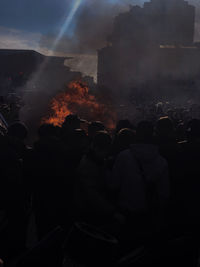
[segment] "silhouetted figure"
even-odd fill
[[[113,151],[114,155],[116,155],[125,150],[129,148],[131,144],[135,144],[136,142],[136,131],[127,128],[123,128],[125,129],[122,129],[117,133],[113,142]]]
[[[148,121],[143,121],[139,122],[136,129],[136,133],[137,141],[138,143],[149,144],[153,144],[154,142],[154,127],[152,122]]]
[[[1,223],[0,234],[0,257],[1,257],[7,260],[21,252],[25,248],[24,231],[25,231],[24,218],[26,210],[25,209],[22,176],[22,164],[19,159],[18,155],[11,145],[7,137],[0,136],[0,174],[1,172],[0,181],[0,186],[1,190],[0,199]]]
[[[63,135],[67,136],[66,135],[71,133],[72,131],[76,129],[80,129],[81,123],[85,123],[85,121],[80,119],[78,116],[79,115],[73,114],[69,114],[71,115],[66,116],[64,123],[62,125],[62,135]]]
[[[44,138],[48,137],[47,138],[51,136],[54,137],[58,138],[60,137],[60,133],[61,131],[60,127],[52,125],[53,124],[44,124],[40,126],[38,130],[38,134],[40,138]]]
[[[187,141],[179,144],[181,149],[180,157],[179,172],[179,178],[177,184],[176,190],[174,194],[175,201],[174,206],[176,206],[176,217],[178,221],[179,225],[183,225],[183,229],[187,230],[194,231],[195,235],[199,234],[200,214],[199,210],[200,196],[200,179],[199,181],[200,173],[199,163],[200,155],[200,120],[194,119],[188,123],[187,128]]]
[[[157,121],[156,126],[156,133],[157,139],[159,144],[164,145],[170,145],[172,143],[176,142],[175,130],[174,127],[173,122],[168,118],[170,117],[162,117]]]
[[[161,155],[167,160],[169,169],[170,185],[170,191],[171,193],[169,209],[169,215],[168,219],[169,219],[171,225],[175,225],[179,223],[175,220],[178,219],[178,213],[176,205],[178,192],[180,190],[181,178],[181,172],[182,166],[181,168],[182,163],[181,156],[181,152],[176,139],[176,134],[174,124],[169,118],[170,117],[162,117],[157,121],[156,126],[156,141],[158,145]]]
[[[163,213],[168,203],[169,195],[169,185],[168,168],[166,160],[162,157],[160,155],[157,147],[152,144],[153,136],[153,128],[150,122],[144,121],[139,124],[137,128],[137,134],[138,144],[131,145],[130,149],[121,152],[117,158],[113,169],[112,178],[112,187],[116,197],[116,204],[119,210],[126,218],[126,222],[122,231],[122,238],[125,242],[129,242],[131,238],[134,247],[135,243],[144,241],[145,234],[150,233],[156,230],[157,231],[163,227]]]
[[[62,208],[62,204],[64,201],[65,179],[62,172],[63,170],[63,150],[61,141],[57,138],[57,129],[53,129],[55,126],[46,125],[42,125],[38,131],[39,135],[39,139],[34,145],[34,163],[33,188],[33,203],[36,217],[36,221],[38,233],[40,239],[55,227],[61,223],[60,218],[63,212]]]
[[[186,139],[186,126],[184,122],[182,121],[180,121],[177,126],[176,128],[176,132],[177,140],[178,142],[185,141]]]
[[[108,154],[110,147],[111,143],[111,139],[107,132],[98,132],[94,138],[91,144],[89,152],[83,157],[80,163],[78,170],[78,178],[75,190],[75,203],[77,214],[77,220],[88,222],[92,224],[99,225],[105,225],[109,223],[109,219],[112,218],[115,209],[111,203],[109,202],[107,194],[106,177],[105,160]]]
[[[71,160],[71,162],[73,165],[72,161],[74,161],[74,165],[76,168],[79,163],[84,153],[86,153],[88,150],[89,143],[89,139],[84,130],[80,129],[75,129],[65,136],[62,137],[62,142],[64,146],[69,157],[68,160]]]
[[[79,247],[87,243],[88,236],[92,236],[90,247],[94,243],[94,254],[90,259],[95,260],[94,255],[99,255],[95,246],[104,236],[104,231],[117,236],[121,242],[119,253],[136,247],[141,244],[150,247],[149,258],[155,257],[159,252],[159,259],[165,258],[170,253],[170,258],[176,250],[179,256],[183,253],[188,257],[188,263],[196,253],[198,246],[200,218],[199,206],[200,202],[200,170],[199,166],[200,152],[200,119],[189,120],[195,108],[187,109],[174,108],[169,112],[169,104],[162,102],[162,109],[158,112],[153,109],[154,104],[142,107],[144,118],[148,118],[148,112],[152,109],[151,120],[146,119],[139,122],[135,131],[133,126],[129,120],[123,120],[119,122],[112,138],[105,130],[105,126],[100,121],[88,122],[88,133],[80,128],[83,121],[76,115],[72,114],[66,117],[62,127],[46,124],[41,125],[38,130],[38,139],[31,148],[26,145],[26,138],[29,133],[25,125],[18,121],[10,125],[4,134],[0,134],[0,256],[6,263],[15,256],[19,256],[26,248],[27,226],[30,212],[34,212],[38,237],[41,242],[22,259],[24,266],[30,263],[34,265],[34,261],[38,263],[42,252],[42,262],[51,264],[51,260],[48,256],[49,251],[55,251],[52,264],[58,261],[61,266],[63,256],[61,247],[64,236],[77,221],[86,223],[75,224],[78,228],[71,230],[73,246],[72,252],[75,254],[77,231],[80,239]],[[83,254],[84,249],[79,256],[85,256],[84,261],[88,262],[89,253]],[[158,118],[162,114],[171,116]],[[166,249],[166,253],[162,253],[162,248]],[[156,247],[159,251],[153,252]],[[170,242],[166,241],[170,237]]]
[[[8,127],[8,137],[10,141],[10,143],[13,148],[19,156],[19,158],[23,159],[25,156],[27,148],[24,142],[28,135],[28,130],[26,126],[21,122],[16,122],[12,124]]]
[[[63,153],[61,161],[63,162],[61,172],[65,181],[65,191],[63,192],[65,196],[65,204],[63,208],[66,210],[63,214],[63,225],[61,225],[65,228],[70,228],[70,227],[74,220],[74,214],[73,197],[74,189],[77,179],[77,169],[84,154],[88,153],[89,147],[89,139],[84,130],[80,129],[76,129],[69,134],[63,137],[62,138],[62,142],[64,150]]]
[[[176,175],[177,160],[179,160],[178,156],[179,154],[178,146],[177,145],[175,129],[173,122],[168,118],[170,117],[162,117],[157,121],[156,126],[156,143],[158,144],[160,153],[167,161],[169,166],[170,176],[171,177],[175,175]]]
[[[32,162],[33,158],[32,153],[33,153],[32,149],[25,144],[26,139],[28,136],[28,130],[25,124],[19,121],[12,123],[8,128],[8,132],[7,136],[9,144],[11,148],[16,154],[21,165],[21,176],[22,174],[21,181],[21,187],[18,193],[21,199],[21,208],[20,206],[21,214],[18,210],[18,218],[22,218],[19,224],[20,229],[18,229],[18,233],[20,233],[21,237],[21,244],[23,243],[24,249],[26,245],[26,238],[27,230],[31,208],[31,195],[32,191],[31,184],[31,174],[33,169]]]
[[[118,122],[116,126],[116,133],[117,133],[122,129],[126,128],[130,129],[134,129],[134,126],[132,124],[129,120],[122,120],[118,121]]]
[[[102,131],[106,130],[105,129],[105,127],[102,122],[98,121],[93,122],[89,123],[88,128],[88,135],[90,139],[90,140],[95,136],[97,132]]]

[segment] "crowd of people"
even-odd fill
[[[122,120],[117,123],[116,128],[112,133],[108,132],[103,124],[98,121],[88,123],[87,131],[81,129],[81,121],[77,115],[72,114],[66,117],[62,127],[45,124],[41,125],[38,131],[38,138],[32,147],[27,146],[25,141],[29,133],[27,128],[22,122],[16,122],[10,125],[6,133],[0,135],[0,190],[0,256],[5,262],[9,262],[27,251],[27,236],[30,231],[30,218],[34,214],[38,243],[43,240],[59,226],[62,231],[62,236],[66,237],[76,222],[81,222],[91,226],[116,238],[119,242],[118,255],[123,255],[143,245],[161,244],[175,238],[189,236],[192,241],[188,258],[190,266],[195,266],[198,256],[198,248],[200,217],[199,207],[200,203],[200,169],[199,165],[200,151],[200,119],[195,119],[177,122],[169,116],[161,117],[156,121],[144,120],[135,125],[128,120]]]

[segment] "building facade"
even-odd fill
[[[115,19],[112,33],[108,38],[106,47],[98,51],[98,86],[107,88],[121,96],[133,93],[134,89],[148,94],[154,96],[159,94],[164,95],[168,94],[174,96],[181,91],[189,91],[191,87],[193,88],[199,84],[200,70],[200,49],[194,43],[195,7],[190,5],[187,1],[181,0],[151,0],[150,2],[146,2],[143,7],[136,6],[132,6],[129,11],[118,15]]]
[[[60,89],[58,87],[68,83],[72,80],[81,78],[81,73],[71,71],[69,67],[65,66],[64,63],[67,58],[61,57],[51,57],[45,56],[35,51],[31,50],[24,50],[0,49],[0,95],[6,95],[11,92],[16,92],[19,88],[23,88],[23,87],[27,89],[25,85],[31,80],[33,80],[30,86],[30,82],[28,90],[43,90],[49,87],[55,87],[55,91]]]

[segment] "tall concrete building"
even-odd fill
[[[183,0],[152,0],[149,2],[145,2],[143,7],[136,6],[132,6],[128,12],[122,13],[115,18],[113,30],[112,34],[107,39],[107,46],[98,51],[98,84],[100,88],[105,87],[120,95],[128,95],[131,88],[131,94],[138,90],[142,93],[153,96],[168,95],[175,96],[181,90],[189,94],[198,84],[200,77],[200,49],[194,43],[195,7]]]

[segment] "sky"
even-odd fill
[[[142,5],[145,0],[0,0],[0,48],[23,49],[33,49],[47,55],[53,55],[66,56],[73,55],[76,57],[74,61],[72,60],[70,64],[74,69],[78,68],[82,69],[85,60],[89,66],[86,74],[93,75],[96,67],[96,51],[105,45],[106,36],[112,31],[112,22],[114,17],[119,13],[128,10],[130,4],[135,4]],[[190,0],[188,1],[197,7],[196,26],[196,39],[200,39],[200,10],[200,0]]]
[[[109,30],[107,27],[115,14],[119,13],[124,7],[128,7],[128,4],[139,2],[136,0],[126,0],[122,1],[118,0],[59,0],[1,0],[0,9],[0,25],[1,47],[4,45],[13,46],[16,40],[16,48],[32,47],[44,49],[44,51],[51,50],[58,35],[62,30],[62,35],[57,43],[55,51],[59,53],[94,53],[99,41]],[[97,34],[100,35],[100,38],[95,38]],[[77,10],[73,10],[74,6],[77,6]],[[65,24],[68,19],[68,23],[66,26]]]

